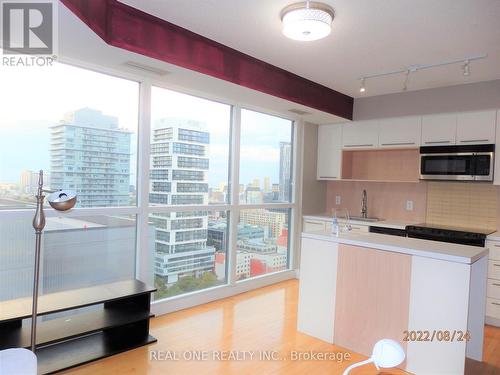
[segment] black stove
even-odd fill
[[[414,238],[453,243],[473,246],[484,247],[485,245],[486,236],[494,231],[490,230],[487,230],[475,228],[471,229],[467,228],[446,226],[440,226],[423,223],[425,224],[410,225],[406,227],[407,237]]]

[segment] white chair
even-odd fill
[[[37,359],[34,353],[29,350],[21,348],[16,348],[12,349],[8,349],[0,351],[0,375],[37,375]]]

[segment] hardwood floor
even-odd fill
[[[352,359],[340,363],[332,360],[293,360],[292,353],[327,352],[350,353],[342,348],[329,344],[296,331],[296,316],[298,293],[298,280],[291,280],[193,308],[155,318],[151,323],[151,333],[158,339],[157,343],[124,353],[65,372],[72,375],[137,374],[157,374],[182,375],[187,374],[208,375],[212,374],[223,375],[229,374],[276,375],[280,374],[293,375],[316,374],[340,375],[346,366],[366,358],[351,352]],[[481,375],[500,375],[500,328],[486,327],[485,342],[485,362],[477,363],[472,361],[467,364],[468,374]],[[219,360],[212,357],[218,354],[229,355],[229,351],[240,351],[240,360]],[[371,364],[352,372],[353,375],[370,374],[377,374],[376,370]],[[184,357],[196,354],[206,353],[208,360],[189,360]],[[275,360],[263,360],[257,357],[264,352],[280,356]],[[398,369],[385,371],[378,374],[406,374]],[[247,358],[243,361],[243,352],[255,353],[253,359],[247,353]],[[150,360],[155,353],[158,360]]]

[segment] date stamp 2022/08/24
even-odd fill
[[[436,341],[441,342],[454,342],[469,341],[471,337],[470,333],[468,331],[454,330],[411,330],[409,331],[403,331],[403,341],[412,342],[432,342]]]

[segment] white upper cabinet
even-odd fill
[[[456,143],[457,119],[457,114],[440,114],[438,115],[427,115],[422,117],[422,146],[443,145],[452,145]]]
[[[371,121],[358,121],[350,123],[344,123],[343,126],[342,147],[352,149],[360,148],[362,149],[379,147],[379,120]]]
[[[320,125],[318,128],[318,133],[317,178],[320,180],[336,180],[341,178],[342,146],[342,124],[335,124],[333,125]]]
[[[415,147],[419,147],[421,139],[421,117],[414,116],[416,117],[407,117],[384,119],[380,121],[379,143],[381,148]]]
[[[471,112],[459,113],[457,116],[457,144],[478,144],[495,143],[496,111],[494,110],[488,110],[490,111]]]

